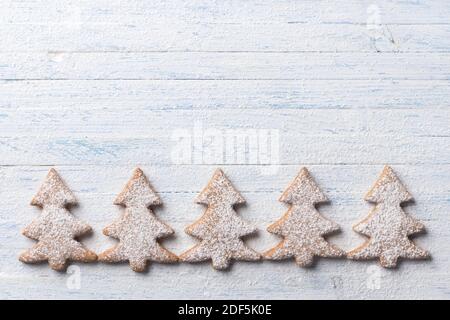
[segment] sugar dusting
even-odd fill
[[[152,205],[157,205],[161,204],[161,200],[152,188],[149,182],[141,169],[137,168],[123,191],[119,194],[114,203],[126,207],[125,213],[116,221],[104,229],[104,234],[119,240],[117,245],[107,250],[99,255],[99,260],[106,262],[116,262],[129,261],[131,267],[134,271],[141,272],[145,270],[148,261],[163,262],[175,262],[178,260],[177,256],[170,252],[159,244],[156,239],[170,235],[174,232],[169,226],[158,220],[151,210],[148,207]]]
[[[200,219],[186,229],[186,233],[197,238],[201,239],[201,242],[180,256],[181,261],[194,262],[212,260],[212,266],[216,269],[220,270],[225,269],[229,266],[231,260],[241,260],[252,261],[260,259],[260,254],[246,246],[240,238],[256,231],[256,228],[252,226],[239,217],[233,208],[234,204],[246,202],[243,198],[219,168],[215,173],[205,189],[197,197],[196,202],[207,205],[208,208]]]
[[[39,217],[23,230],[23,234],[28,237],[38,241],[32,248],[27,250],[20,255],[19,260],[26,263],[35,263],[47,260],[52,269],[60,271],[65,269],[67,260],[75,261],[88,262],[94,261],[98,258],[95,253],[87,249],[79,242],[74,239],[91,231],[90,226],[74,217],[65,207],[70,204],[76,204],[76,200],[74,196],[55,170],[51,169],[36,196],[32,199],[31,204],[42,208],[42,212]]]
[[[282,218],[268,227],[267,231],[285,237],[278,245],[264,253],[265,258],[273,260],[280,260],[294,257],[297,264],[304,267],[312,264],[315,256],[324,257],[341,257],[345,256],[345,252],[337,247],[327,242],[322,236],[339,230],[339,226],[335,223],[321,216],[314,205],[327,200],[306,168],[302,168],[298,175],[282,195],[280,201],[291,204],[290,208]]]
[[[416,259],[424,259],[429,257],[429,253],[415,245],[408,237],[409,235],[420,232],[424,229],[424,225],[415,219],[407,215],[402,209],[400,205],[401,203],[412,199],[412,197],[390,167],[386,166],[374,186],[368,193],[365,198],[368,201],[376,203],[375,207],[366,219],[354,226],[354,230],[370,238],[359,247],[349,252],[347,256],[351,259],[359,260],[379,258],[382,266],[388,268],[396,267],[399,258]]]

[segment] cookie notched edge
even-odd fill
[[[171,263],[179,261],[177,255],[164,248],[157,240],[174,234],[174,230],[169,226],[157,218],[150,206],[162,205],[162,201],[156,193],[144,173],[140,168],[136,168],[133,172],[132,176],[124,188],[115,199],[114,204],[125,207],[125,212],[117,219],[103,230],[104,234],[111,237],[120,240],[116,245],[99,254],[99,261],[110,263],[116,263],[128,261],[133,271],[140,272],[145,272],[148,262]],[[136,242],[136,238],[122,237],[122,231],[126,228],[135,230],[132,234],[139,230],[142,226],[141,224],[135,225],[129,224],[134,221],[139,224],[139,220],[124,220],[131,215],[139,215],[140,213],[144,217],[148,228],[153,230],[155,234],[150,234],[142,235],[148,237],[142,241],[154,241],[156,244],[150,252],[139,246],[143,243]]]
[[[77,204],[75,197],[71,191],[66,185],[55,169],[51,168],[37,194],[32,198],[31,205],[38,206],[42,210],[39,216],[29,225],[23,229],[22,234],[27,237],[37,241],[32,247],[21,253],[19,260],[25,263],[38,263],[47,261],[52,269],[59,271],[64,271],[70,261],[85,262],[93,262],[97,260],[97,255],[92,251],[83,246],[76,238],[91,232],[92,228],[81,220],[78,219],[69,211],[68,206]],[[61,220],[72,228],[68,233],[61,232],[67,230],[59,228]],[[60,237],[51,236],[56,234]],[[53,229],[58,227],[58,231]]]
[[[195,199],[196,203],[206,205],[207,209],[199,219],[185,229],[186,233],[200,240],[197,244],[180,255],[180,260],[186,262],[198,262],[211,260],[213,269],[223,270],[228,268],[232,260],[251,261],[256,261],[261,259],[261,254],[246,246],[243,237],[254,233],[257,229],[242,219],[234,209],[234,205],[245,203],[245,199],[242,196],[232,184],[221,169],[216,170],[206,186]],[[229,216],[229,223],[238,223],[242,226],[241,230],[234,230],[238,233],[231,238],[221,236],[220,231],[216,228],[221,225],[216,220],[229,214],[229,210],[235,213]],[[202,236],[206,232],[214,232],[219,231],[216,236],[210,237]],[[233,251],[230,251],[230,247],[234,246]]]

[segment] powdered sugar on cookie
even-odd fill
[[[429,257],[429,253],[415,245],[408,237],[409,235],[420,232],[424,229],[424,225],[415,219],[407,215],[402,209],[400,204],[407,201],[412,200],[412,196],[407,190],[390,167],[386,166],[381,175],[372,188],[366,195],[365,200],[370,202],[377,203],[375,207],[366,219],[354,226],[355,231],[370,238],[364,244],[348,253],[348,258],[358,260],[379,258],[382,266],[388,268],[395,267],[399,258],[414,259],[424,259]]]
[[[264,257],[271,260],[280,260],[294,257],[298,265],[303,266],[310,266],[313,262],[314,256],[327,257],[341,257],[345,256],[345,252],[337,247],[327,242],[322,236],[339,230],[339,226],[333,222],[321,216],[319,212],[315,209],[315,204],[327,201],[327,197],[323,194],[306,168],[302,168],[299,174],[281,196],[279,200],[292,205],[287,212],[280,220],[269,226],[267,230],[270,232],[285,237],[278,245],[264,253]]]
[[[196,199],[196,203],[203,204],[208,207],[204,214],[198,221],[186,228],[186,233],[202,240],[201,242],[180,256],[181,261],[194,262],[212,260],[212,264],[215,269],[224,269],[228,267],[231,260],[244,260],[251,261],[261,259],[259,254],[245,245],[241,238],[256,231],[256,228],[250,225],[238,216],[233,207],[236,204],[245,203],[244,199],[234,187],[225,175],[222,170],[217,169],[206,188],[200,193]]]
[[[147,261],[164,262],[176,262],[178,257],[163,247],[158,243],[157,239],[171,235],[175,232],[168,226],[156,218],[148,207],[161,204],[161,200],[154,191],[141,169],[137,168],[134,172],[132,177],[124,189],[118,196],[114,202],[117,205],[121,205],[126,207],[125,213],[116,221],[103,230],[105,235],[118,239],[120,242],[112,248],[107,250],[99,255],[99,260],[106,262],[116,262],[129,261],[131,267],[134,271],[141,272],[145,270]]]
[[[94,261],[98,258],[95,253],[87,249],[79,242],[74,239],[91,231],[90,226],[74,217],[66,207],[77,203],[74,195],[61,179],[56,170],[51,169],[36,196],[32,199],[31,204],[42,208],[42,212],[39,217],[23,230],[22,234],[39,242],[31,248],[20,255],[19,260],[25,263],[35,263],[47,260],[52,269],[60,271],[65,269],[68,260],[74,261],[89,262]]]

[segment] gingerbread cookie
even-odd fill
[[[201,218],[193,224],[186,228],[186,233],[201,240],[200,243],[195,246],[181,255],[180,260],[188,262],[196,262],[208,260],[212,260],[212,266],[216,269],[224,269],[228,267],[231,260],[242,260],[251,261],[260,259],[260,254],[251,249],[245,245],[241,238],[256,231],[256,228],[250,225],[238,216],[233,207],[236,204],[241,204],[246,201],[233,186],[222,171],[218,168],[206,188],[200,193],[196,199],[196,203],[207,205],[207,209]]]
[[[376,204],[374,208],[367,218],[353,227],[355,231],[370,238],[364,244],[348,253],[348,258],[358,260],[374,259],[379,258],[382,266],[386,268],[391,268],[396,266],[399,258],[414,259],[424,259],[429,257],[429,253],[415,245],[407,236],[420,232],[424,229],[424,225],[420,222],[409,216],[402,210],[401,203],[412,200],[412,196],[398,178],[394,172],[389,166],[385,166],[383,171],[375,184],[365,197],[365,200]]]
[[[161,200],[155,192],[141,169],[137,168],[134,172],[132,177],[122,192],[115,199],[114,204],[124,206],[126,209],[124,214],[116,221],[104,229],[103,233],[120,241],[117,245],[107,250],[99,255],[99,261],[107,262],[111,263],[129,261],[132,270],[139,272],[144,271],[148,261],[168,263],[176,262],[178,257],[160,245],[157,240],[162,237],[166,237],[175,233],[169,226],[158,220],[149,207],[162,204]]]
[[[25,263],[34,263],[47,261],[52,269],[60,271],[65,269],[68,260],[86,262],[91,262],[97,260],[97,255],[93,252],[87,249],[79,242],[75,238],[87,233],[91,231],[90,226],[74,217],[66,208],[77,203],[75,196],[64,183],[56,171],[57,170],[51,169],[40,189],[30,203],[43,209],[39,217],[23,230],[22,234],[27,237],[39,241],[32,248],[27,250],[20,255],[19,260]]]
[[[289,204],[290,208],[282,218],[267,228],[269,232],[282,236],[284,238],[278,245],[264,253],[264,258],[272,260],[278,260],[290,258],[295,258],[296,264],[303,267],[312,265],[315,256],[324,257],[341,257],[345,256],[345,252],[337,247],[327,242],[324,238],[325,235],[339,230],[339,226],[335,223],[321,216],[315,207],[315,204],[328,201],[327,197],[324,195],[306,168],[302,168],[298,175],[281,196],[279,201]]]

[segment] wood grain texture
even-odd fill
[[[11,80],[31,80],[35,79],[56,80],[171,80],[292,80],[331,80],[335,79],[348,80],[386,80],[450,80],[450,53],[388,53],[384,54],[374,53],[324,53],[242,52],[102,52],[84,52],[10,53],[2,53],[3,63],[0,67],[0,78]]]
[[[0,298],[64,298],[68,299],[181,298],[365,299],[369,298],[418,299],[450,298],[450,107],[450,45],[449,2],[444,0],[378,1],[291,1],[209,1],[203,0],[162,2],[109,0],[91,1],[5,0],[0,13],[0,199]],[[235,263],[229,272],[216,272],[207,264],[151,265],[148,274],[134,274],[126,265],[76,264],[75,274],[56,273],[44,265],[30,266],[18,262],[18,254],[33,243],[19,233],[40,211],[28,205],[50,167],[55,166],[81,203],[71,212],[92,225],[95,233],[81,240],[98,253],[116,243],[100,232],[123,211],[111,203],[129,178],[134,167],[140,165],[164,202],[154,213],[176,230],[175,236],[162,242],[178,255],[196,242],[182,231],[205,210],[192,201],[220,165],[248,202],[236,211],[259,228],[258,235],[247,240],[249,246],[261,252],[275,245],[280,239],[264,230],[288,209],[277,198],[305,164],[332,202],[320,207],[320,212],[340,224],[342,232],[328,239],[348,251],[364,241],[350,227],[367,215],[372,206],[361,199],[376,179],[384,164],[391,164],[416,200],[404,209],[425,224],[427,232],[414,240],[432,253],[433,260],[403,262],[397,270],[382,270],[373,262],[322,259],[311,269],[299,269],[293,261],[280,262]],[[264,160],[265,149],[242,139],[230,149],[235,158],[227,158],[227,149],[210,158],[206,156],[215,140],[196,141],[196,129],[223,137],[275,132],[278,137],[274,165]],[[175,152],[180,144],[180,131],[188,137],[191,160],[181,162]],[[72,286],[79,272],[80,286]]]
[[[339,23],[323,24],[283,23],[251,23],[245,21],[241,23],[204,23],[192,24],[184,22],[173,23],[173,21],[155,22],[151,18],[143,24],[132,25],[121,22],[116,24],[88,23],[81,22],[77,27],[67,22],[36,24],[8,24],[0,30],[3,46],[0,50],[4,52],[75,51],[185,51],[260,52],[271,52],[275,51],[294,52],[450,52],[450,25],[384,25],[372,30],[361,24],[343,24]]]
[[[177,80],[101,80],[82,80],[78,81],[66,80],[54,81],[50,80],[0,81],[2,110],[28,109],[73,110],[97,108],[139,111],[144,110],[241,109],[249,108],[254,110],[270,108],[275,110],[296,109],[339,109],[400,109],[417,108],[421,110],[439,107],[445,110],[448,105],[447,97],[450,86],[449,81],[411,80],[337,80],[255,80],[251,81],[243,80],[220,81],[214,80],[185,80],[181,82]]]

